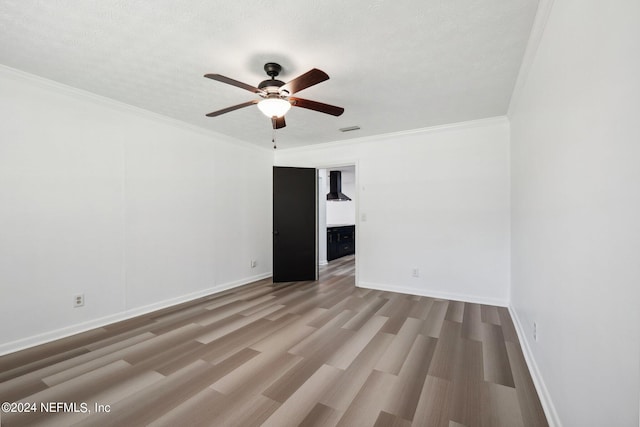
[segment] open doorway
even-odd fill
[[[331,263],[346,259],[355,259],[356,245],[357,202],[356,179],[356,169],[355,165],[318,168],[318,262],[320,266],[325,266]]]

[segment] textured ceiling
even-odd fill
[[[284,68],[279,78],[285,82],[315,67],[327,72],[331,79],[298,93],[300,97],[345,107],[345,113],[340,118],[294,107],[287,115],[287,127],[277,131],[278,146],[284,148],[368,136],[502,115],[506,113],[538,3],[538,0],[346,0],[244,0],[240,1],[198,0],[1,0],[0,5],[0,63],[258,145],[269,147],[272,134],[270,121],[254,106],[213,118],[204,117],[206,113],[253,99],[253,93],[202,77],[206,73],[218,73],[255,86],[267,77],[262,69],[265,62],[279,62]],[[342,134],[338,128],[359,125],[361,130]]]

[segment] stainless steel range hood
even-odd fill
[[[330,192],[326,195],[327,201],[351,201],[351,198],[342,193],[341,188],[341,171],[330,171]]]

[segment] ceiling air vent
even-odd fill
[[[341,128],[339,130],[342,132],[346,132],[358,130],[360,129],[360,127],[356,125],[357,126],[353,126]]]

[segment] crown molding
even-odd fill
[[[510,125],[507,116],[495,116],[495,117],[459,122],[428,127],[374,135],[351,139],[343,140],[337,140],[329,142],[298,147],[278,149],[279,152],[285,152],[290,153],[297,152],[312,151],[320,149],[327,149],[340,146],[351,145],[355,145],[415,135],[420,135],[476,128],[481,127],[500,125]]]
[[[199,134],[236,147],[240,146],[244,148],[255,150],[262,152],[272,152],[272,148],[266,148],[201,127],[194,125],[138,107],[133,106],[92,92],[77,88],[1,64],[0,65],[0,74],[10,78],[23,80],[45,89],[54,91],[61,94],[96,103],[109,108],[136,115],[143,118],[152,120]]]
[[[538,8],[534,20],[525,52],[511,97],[507,112],[507,117],[512,117],[514,111],[521,97],[529,75],[534,63],[538,48],[540,44],[551,12],[555,0],[539,0]]]

